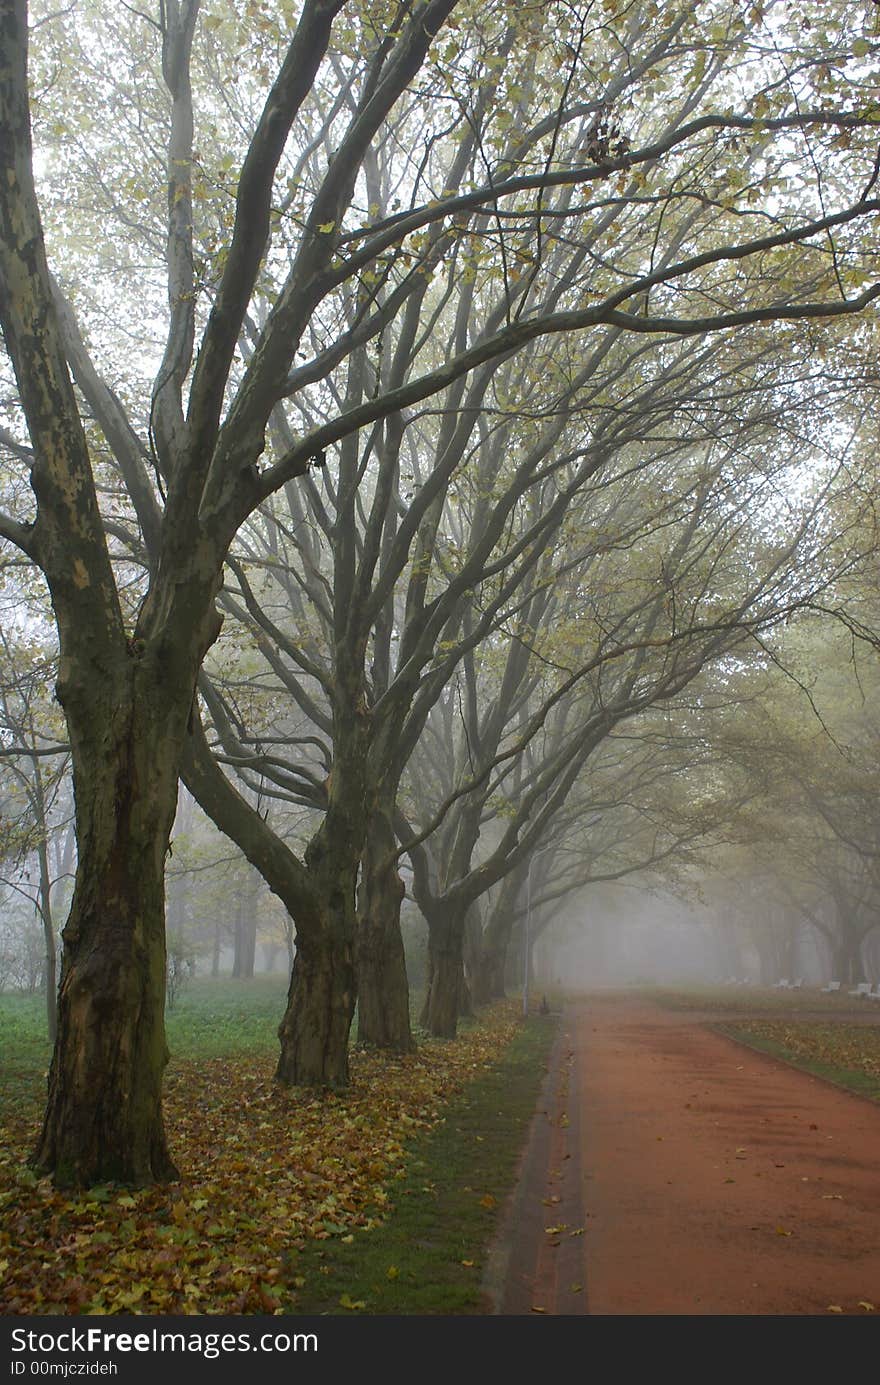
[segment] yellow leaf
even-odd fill
[[[319,225],[317,229],[320,234],[326,235],[332,233],[336,225],[335,221],[331,221]]]
[[[343,1294],[339,1300],[340,1306],[349,1310],[360,1310],[366,1308],[366,1302],[362,1300],[352,1300],[348,1294]]]
[[[398,1277],[400,1272],[398,1267],[392,1265],[388,1267],[386,1274],[388,1279],[393,1281]]]
[[[547,1310],[543,1307],[532,1305],[531,1310],[533,1312],[544,1314]]]
[[[776,1234],[780,1236],[790,1236],[794,1233],[785,1229],[778,1225],[776,1229]]]
[[[481,1205],[487,1208],[492,1208],[496,1206],[496,1198],[490,1194],[485,1194],[480,1200],[480,1205]]]
[[[827,1311],[835,1313],[841,1313],[844,1311],[840,1305],[832,1304],[828,1306]]]
[[[872,1312],[877,1310],[874,1304],[868,1301],[859,1301],[858,1306],[867,1312]]]
[[[472,1260],[467,1259],[463,1259],[461,1262],[462,1265],[466,1267],[473,1267],[475,1262]]]

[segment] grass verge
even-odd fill
[[[295,1290],[291,1310],[300,1314],[434,1315],[468,1315],[486,1312],[481,1286],[487,1251],[514,1177],[558,1026],[552,1018],[535,1017],[520,1029],[499,1062],[451,1103],[441,1124],[409,1145],[406,1170],[391,1191],[392,1208],[380,1226],[331,1242],[302,1241],[291,1249],[287,1264]]]

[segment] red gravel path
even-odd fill
[[[696,1018],[633,999],[595,997],[570,1003],[524,1159],[521,1181],[490,1263],[488,1286],[494,1313],[573,1315],[827,1315],[834,1307],[849,1315],[880,1314],[880,1107],[717,1035]]]

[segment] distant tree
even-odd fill
[[[49,702],[48,689],[55,675],[54,658],[39,647],[33,637],[16,639],[0,630],[0,870],[11,892],[30,903],[39,921],[42,938],[42,955],[38,974],[31,969],[31,987],[39,983],[45,992],[48,1032],[53,1041],[56,1034],[57,950],[56,904],[59,884],[72,874],[74,862],[68,750],[62,739],[65,732],[56,708]]]

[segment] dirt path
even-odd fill
[[[851,1316],[880,1310],[880,1107],[734,1043],[705,1027],[696,1018],[617,996],[570,1003],[524,1159],[519,1188],[492,1256],[487,1283],[496,1314],[827,1315],[832,1304]]]

